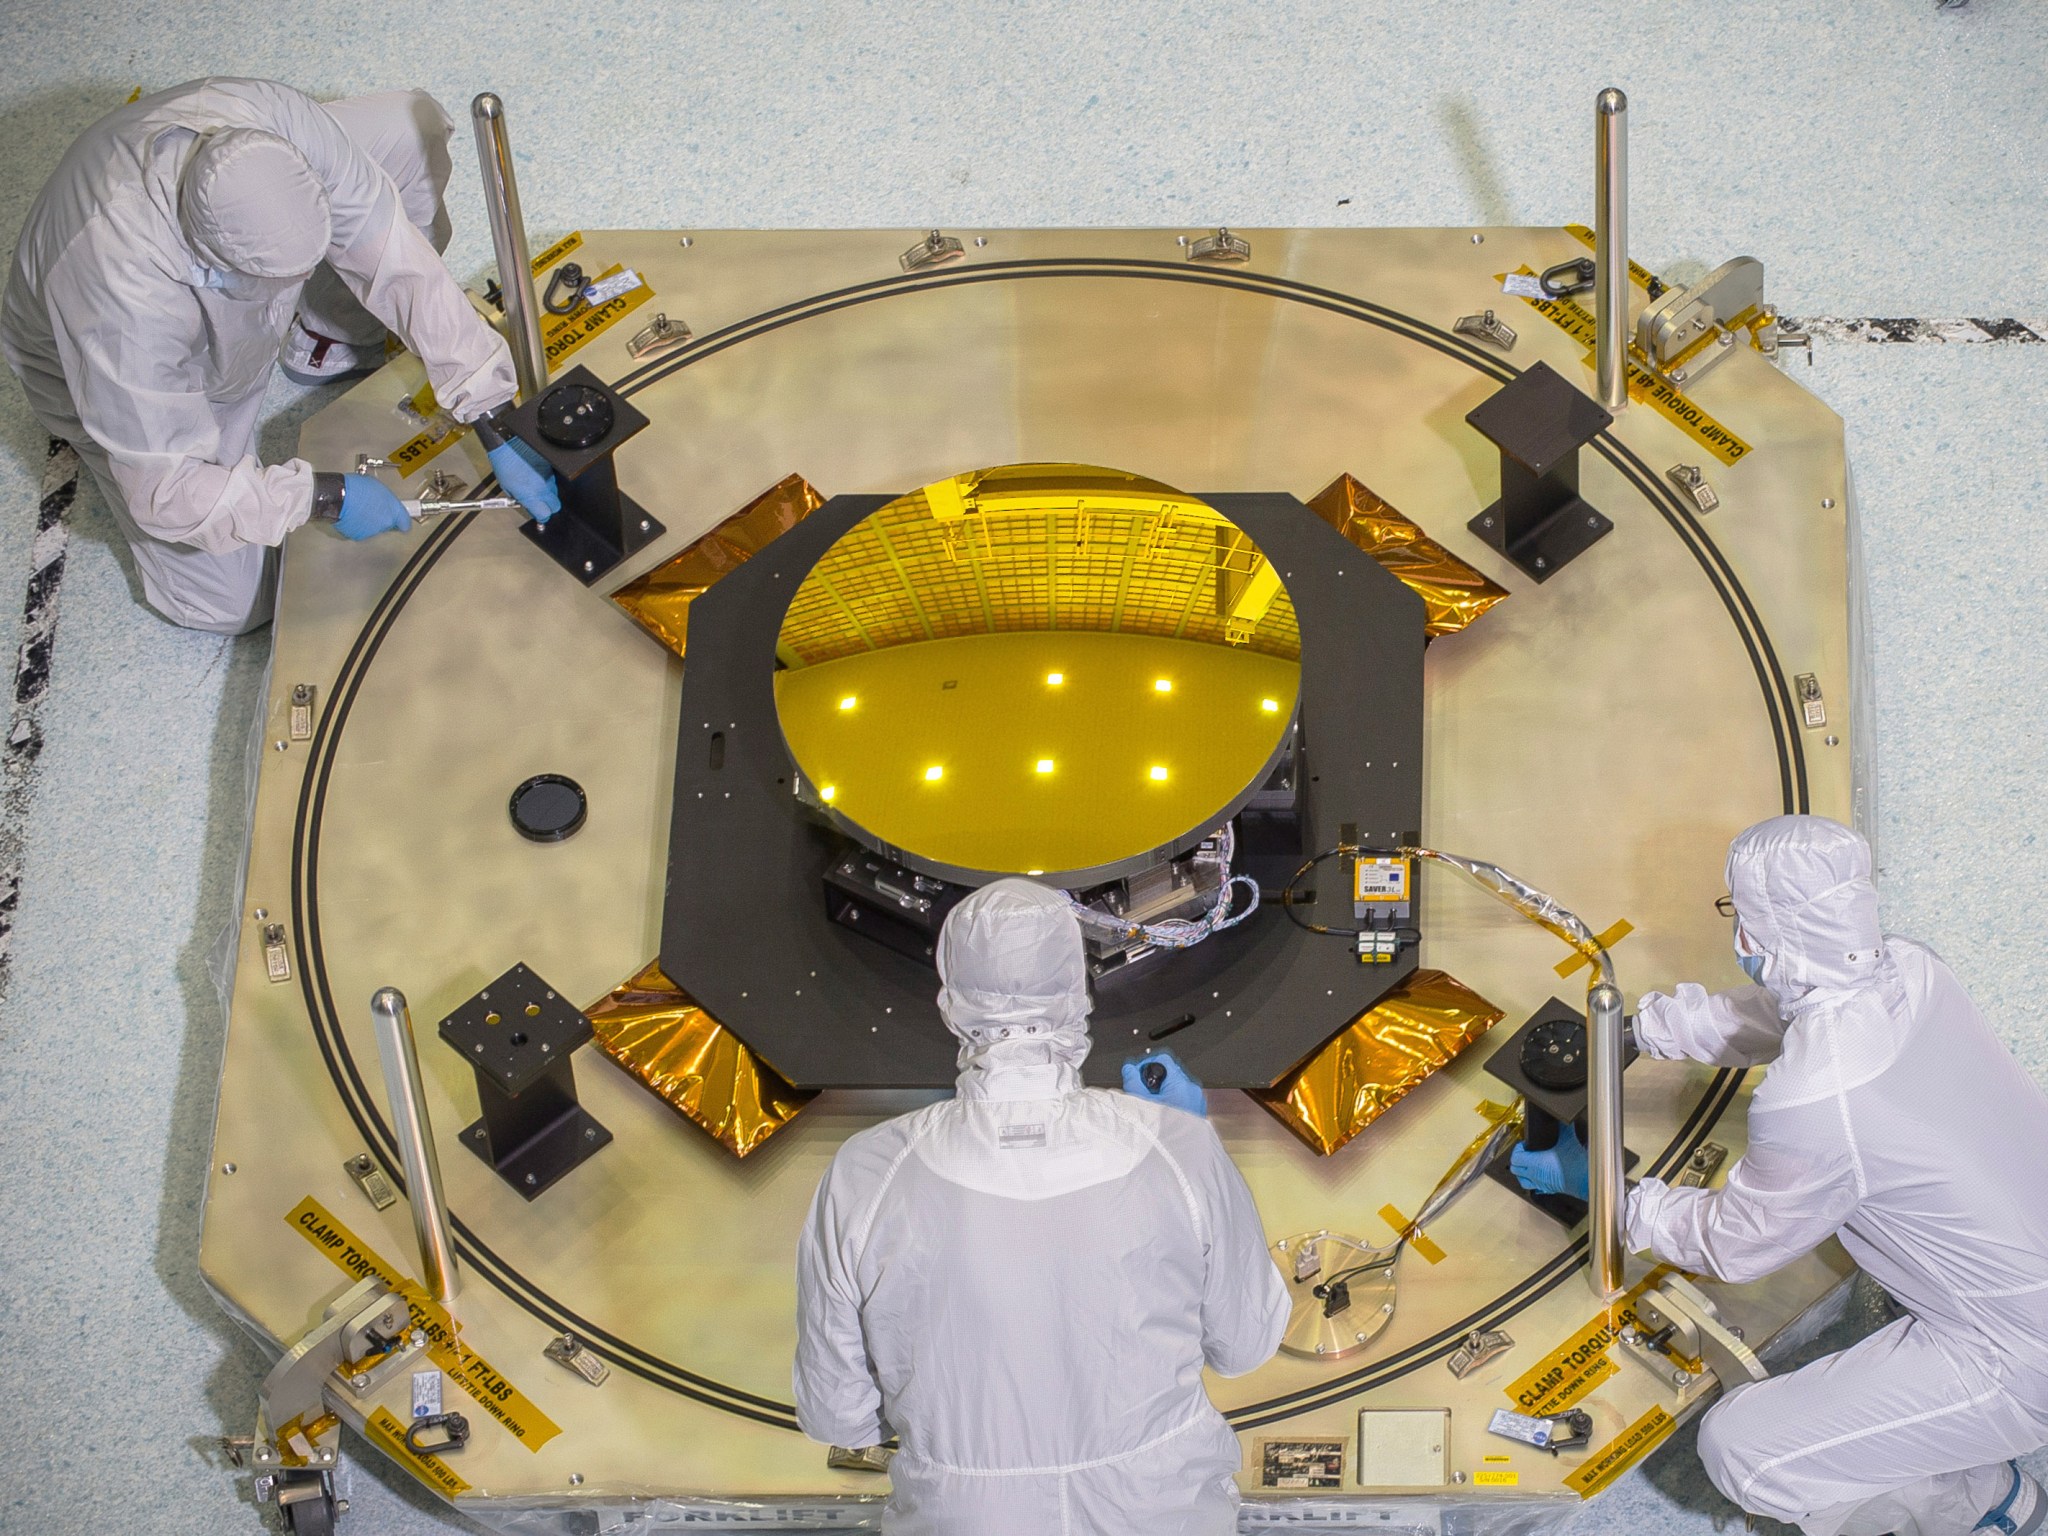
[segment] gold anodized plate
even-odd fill
[[[619,454],[621,485],[670,531],[590,592],[541,556],[508,512],[353,544],[310,526],[287,540],[272,673],[259,771],[199,1263],[232,1314],[272,1341],[298,1336],[349,1278],[287,1218],[311,1196],[394,1267],[414,1262],[409,1203],[376,1211],[343,1169],[386,1115],[368,998],[393,984],[431,1021],[522,960],[571,998],[598,999],[658,953],[682,661],[603,596],[668,560],[795,472],[820,494],[900,494],[979,465],[1094,462],[1198,491],[1283,491],[1306,500],[1347,471],[1510,596],[1472,626],[1431,643],[1426,658],[1425,840],[1531,878],[1601,930],[1634,924],[1613,953],[1623,989],[1740,983],[1714,903],[1730,835],[1792,802],[1848,819],[1858,732],[1846,597],[1848,492],[1841,421],[1765,358],[1741,350],[1698,384],[1693,402],[1752,446],[1715,477],[1723,505],[1694,532],[1677,527],[1604,455],[1582,455],[1581,492],[1617,526],[1575,564],[1538,588],[1464,531],[1497,493],[1498,457],[1463,421],[1500,384],[1449,330],[1458,316],[1501,303],[1497,274],[1582,253],[1562,229],[1246,230],[1253,259],[1225,270],[1191,268],[1171,231],[962,231],[969,255],[907,278],[897,257],[929,231],[743,232],[585,231],[589,263],[632,266],[663,296],[686,292],[699,341],[647,366],[669,371],[630,397],[654,422]],[[478,1110],[473,1073],[426,1031],[418,1059],[452,1214],[481,1247],[451,1311],[467,1344],[561,1427],[537,1450],[482,1414],[460,1459],[465,1505],[639,1502],[642,1519],[704,1501],[876,1497],[875,1475],[836,1470],[788,1424],[797,1236],[822,1172],[847,1137],[930,1096],[825,1092],[742,1162],[595,1050],[577,1053],[578,1095],[614,1141],[530,1205],[456,1142]],[[1359,1407],[1452,1406],[1451,1470],[1476,1474],[1499,1448],[1483,1427],[1519,1375],[1597,1318],[1599,1305],[1569,1268],[1572,1235],[1486,1179],[1429,1224],[1444,1261],[1420,1267],[1370,1349],[1337,1367],[1289,1357],[1209,1388],[1244,1433],[1354,1442]],[[1212,1095],[1211,1121],[1252,1189],[1268,1238],[1334,1226],[1377,1245],[1396,1234],[1374,1211],[1416,1212],[1484,1124],[1483,1042],[1422,1082],[1333,1157],[1319,1155],[1243,1094]],[[1578,985],[1552,970],[1570,951],[1465,882],[1420,876],[1422,956],[1504,1010],[1510,1027]],[[1703,1066],[1641,1060],[1627,1075],[1628,1143],[1650,1172],[1686,1126],[1742,1155],[1747,1089]],[[402,355],[307,422],[299,446],[316,468],[340,471],[414,433],[395,409],[424,383],[417,359]],[[1828,726],[1779,741],[1743,635],[1704,566],[1723,561],[1764,625],[1785,676],[1814,672],[1830,704]],[[1830,1289],[1847,1265],[1833,1247],[1751,1286],[1711,1288],[1725,1317],[1761,1346]],[[566,772],[589,794],[588,824],[562,844],[525,842],[504,813],[510,788],[536,772]],[[1599,1446],[1615,1442],[1662,1400],[1649,1374],[1624,1361],[1584,1399]],[[1636,404],[1607,435],[1652,469],[1700,460],[1700,442],[1668,414]],[[621,1345],[600,1389],[542,1356],[568,1311]],[[1432,1352],[1501,1310],[1517,1348],[1459,1382]],[[1582,343],[1532,316],[1506,366],[1543,361],[1590,393]],[[1514,1489],[1459,1485],[1458,1498],[1576,1497],[1568,1458],[1528,1457]],[[576,354],[606,380],[628,374],[627,323]],[[314,742],[289,740],[292,682],[320,688]],[[263,928],[286,922],[292,982],[266,979]],[[488,468],[466,437],[433,462],[475,483]],[[373,1407],[409,1418],[402,1378]],[[1098,1038],[1117,1057],[1148,1041]]]

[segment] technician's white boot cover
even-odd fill
[[[1089,1051],[1083,940],[1062,896],[1022,879],[986,886],[955,908],[939,942],[940,1012],[961,1043],[957,1097],[857,1134],[840,1149],[816,1196],[800,1244],[796,1398],[804,1431],[822,1442],[860,1448],[899,1436],[887,1529],[919,1536],[1224,1536],[1236,1529],[1238,1442],[1203,1390],[1203,1364],[1229,1376],[1255,1369],[1276,1352],[1289,1306],[1247,1187],[1206,1120],[1121,1093],[1081,1087],[1077,1070]]]
[[[1695,985],[1641,999],[1638,1036],[1649,1055],[1767,1069],[1749,1110],[1749,1146],[1720,1189],[1675,1188],[1645,1177],[1627,1205],[1630,1246],[1679,1267],[1738,1282],[1759,1278],[1833,1237],[1912,1314],[1852,1348],[1788,1376],[1738,1389],[1707,1415],[1700,1450],[1715,1483],[1746,1510],[1801,1524],[1813,1536],[1959,1536],[1995,1505],[2012,1483],[2004,1462],[2048,1443],[2048,1098],[1991,1031],[1950,969],[1924,945],[1881,935],[1868,846],[1854,831],[1821,817],[1768,820],[1736,839],[1726,878],[1750,947],[1766,956],[1762,983],[1711,996]]]

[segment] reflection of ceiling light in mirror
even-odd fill
[[[1049,672],[1046,677],[1047,686],[1061,686],[1064,681],[1064,674],[1060,672]]]
[[[1267,713],[1277,713],[1280,705],[1276,699],[1266,698],[1261,700],[1261,709]]]
[[[839,709],[843,711],[850,711],[856,707],[857,699],[856,695],[845,695],[839,701]]]
[[[1154,690],[1162,694],[1171,692],[1173,686],[1171,681],[1165,678],[1155,679]]]
[[[1150,768],[1149,777],[1156,782],[1164,782],[1168,776],[1168,771],[1166,767],[1160,765],[1156,765]]]
[[[826,785],[821,788],[820,795],[822,800],[829,803],[836,797],[836,786]]]
[[[926,768],[924,776],[927,781],[939,781],[943,776],[944,769],[937,764]]]
[[[1048,758],[1036,760],[1036,773],[1043,775],[1050,775],[1054,770],[1054,760]]]

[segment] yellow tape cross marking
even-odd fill
[[[1636,1320],[1635,1301],[1670,1271],[1659,1266],[1625,1293],[1618,1301],[1595,1316],[1504,1390],[1519,1412],[1540,1417],[1556,1414],[1585,1396],[1619,1370],[1607,1352],[1622,1327]]]
[[[1398,1237],[1404,1237],[1412,1249],[1432,1265],[1442,1262],[1446,1256],[1443,1250],[1431,1240],[1425,1232],[1413,1229],[1410,1222],[1391,1202],[1379,1210],[1378,1214],[1394,1231]]]
[[[1480,1470],[1473,1475],[1474,1486],[1500,1486],[1511,1487],[1518,1486],[1519,1481],[1518,1472],[1511,1470]]]
[[[1624,919],[1616,922],[1604,932],[1596,936],[1595,940],[1599,947],[1610,950],[1633,931],[1632,924]],[[1553,968],[1561,978],[1567,978],[1580,968],[1591,963],[1584,953],[1575,952]]]
[[[394,1459],[445,1496],[452,1498],[468,1492],[471,1486],[443,1461],[431,1454],[410,1450],[405,1443],[406,1427],[388,1409],[378,1406],[367,1417],[365,1426],[368,1437]]]
[[[358,1280],[375,1274],[410,1307],[413,1327],[426,1331],[429,1356],[490,1415],[532,1452],[559,1434],[561,1428],[458,1338],[454,1320],[413,1281],[391,1267],[310,1195],[285,1216],[288,1223],[343,1271]]]
[[[652,298],[653,291],[644,278],[639,286],[596,306],[583,304],[571,315],[544,315],[541,331],[545,353],[551,370],[562,361]],[[621,272],[623,264],[615,263],[590,281],[600,282]]]
[[[1566,1478],[1566,1484],[1584,1499],[1590,1499],[1619,1477],[1671,1433],[1677,1422],[1662,1405],[1652,1408],[1619,1436],[1589,1457],[1578,1469]]]
[[[1667,417],[1725,465],[1732,465],[1752,451],[1752,446],[1689,399],[1631,360],[1628,369],[1630,395]],[[1590,349],[1587,361],[1590,367],[1595,331],[1592,315],[1571,299],[1539,299],[1526,297],[1522,300]],[[1536,275],[1526,264],[1517,270],[1523,275]]]

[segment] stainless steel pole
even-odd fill
[[[495,93],[485,92],[473,98],[472,116],[509,337],[520,396],[530,400],[546,382],[548,369],[535,307],[530,258],[502,101]]]
[[[371,1007],[384,1079],[420,1251],[420,1277],[427,1291],[440,1303],[452,1302],[459,1290],[454,1244],[445,1204],[442,1181],[423,1092],[411,1020],[405,996],[395,988],[385,987],[373,994]]]
[[[1625,1193],[1623,1154],[1623,996],[1611,980],[1602,980],[1591,989],[1588,1002],[1589,1065],[1588,1144],[1590,1282],[1602,1300],[1612,1300],[1624,1290],[1623,1266],[1626,1248],[1623,1223]]]
[[[1629,278],[1626,230],[1627,184],[1627,98],[1621,90],[1610,87],[1600,92],[1596,102],[1595,309],[1595,341],[1597,386],[1601,404],[1611,415],[1623,411],[1628,403],[1626,362],[1627,349]]]

